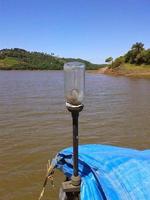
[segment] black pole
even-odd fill
[[[73,171],[74,169],[73,174],[75,177],[78,176],[78,123],[79,111],[73,110],[75,111],[71,111],[72,116],[73,132]]]
[[[79,141],[78,132],[78,124],[79,112],[82,111],[83,107],[83,105],[80,105],[76,107],[67,106],[68,110],[70,111],[72,116],[73,132],[73,175],[71,179],[72,181],[72,185],[76,186],[80,185],[80,176],[78,174],[78,139]]]

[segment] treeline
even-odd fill
[[[59,70],[63,69],[63,67],[64,63],[72,61],[77,61],[85,63],[86,67],[86,69],[96,69],[103,66],[90,63],[90,62],[81,59],[67,58],[61,58],[57,56],[54,55],[54,53],[48,54],[47,53],[33,52],[27,51],[23,49],[18,48],[15,48],[11,49],[4,49],[0,50],[0,69],[8,69],[6,70],[13,69],[26,69],[33,70],[37,69],[42,70]]]
[[[105,62],[111,63],[110,67],[114,68],[118,67],[124,63],[127,63],[137,65],[150,65],[150,50],[149,48],[147,49],[144,48],[144,44],[140,42],[136,42],[138,43],[133,44],[130,50],[124,55],[117,58],[113,61],[113,59],[114,58],[110,57],[105,60]]]

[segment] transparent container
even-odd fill
[[[64,65],[64,84],[65,94],[66,102],[72,105],[77,106],[82,104],[84,96],[85,80],[85,65],[83,63],[77,62],[69,62]]]

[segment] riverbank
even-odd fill
[[[150,78],[150,65],[138,65],[128,64],[124,64],[116,68],[112,68],[109,66],[102,68],[98,70],[97,69],[97,73],[99,73],[111,75],[119,76],[121,75],[131,77],[146,77]]]

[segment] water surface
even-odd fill
[[[48,159],[51,158],[60,150],[71,145],[71,137],[72,131],[70,113],[68,113],[64,106],[63,83],[63,72],[59,71],[0,71],[0,178],[0,196],[2,200],[30,200],[37,199],[41,189],[46,171],[46,164]],[[150,148],[150,142],[149,138],[150,134],[150,79],[143,79],[120,77],[115,77],[97,74],[86,73],[86,90],[85,107],[80,116],[80,144],[91,143],[95,143],[108,144],[120,146],[129,147],[140,149]],[[56,188],[52,189],[49,183],[44,199],[51,199],[56,200],[59,186],[63,176],[57,171],[55,181]]]

